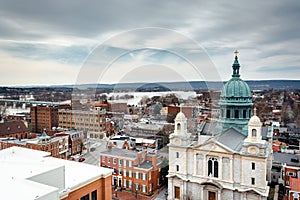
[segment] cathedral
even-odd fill
[[[187,130],[187,119],[184,114],[180,111],[175,118],[175,131],[170,135],[169,152],[168,196],[168,200],[178,199],[179,200],[266,200],[269,192],[268,182],[270,181],[272,154],[271,141],[273,132],[272,127],[264,127],[259,119],[256,115],[256,109],[254,108],[252,117],[252,98],[251,91],[247,83],[240,78],[238,56],[236,51],[235,59],[232,67],[233,71],[232,78],[226,83],[222,89],[219,102],[220,110],[220,114],[217,122],[213,123],[204,122],[201,124],[197,141],[193,140],[190,133]]]

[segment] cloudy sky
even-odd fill
[[[25,85],[50,85],[99,82],[103,83],[161,81],[206,80],[229,80],[231,73],[231,67],[234,57],[233,52],[238,48],[241,67],[241,77],[245,80],[290,79],[299,80],[300,68],[300,28],[299,24],[300,14],[300,1],[281,0],[263,1],[258,0],[248,1],[147,1],[139,0],[123,1],[75,0],[23,1],[10,0],[0,2],[0,85],[4,86]]]

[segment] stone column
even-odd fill
[[[234,169],[233,162],[233,158],[230,158],[230,165],[229,163],[230,167],[229,165],[230,173],[230,180],[233,181],[233,167]]]
[[[204,177],[207,176],[206,171],[206,157],[208,156],[203,156],[203,175]]]
[[[201,185],[200,188],[200,196],[201,198],[199,199],[204,199],[204,194],[203,185]]]
[[[193,170],[194,168],[193,175],[195,175],[197,174],[198,163],[197,162],[197,154],[198,153],[194,154],[194,166]]]
[[[219,167],[218,171],[219,169],[218,175],[219,173],[219,179],[222,179],[222,172],[223,174],[222,166],[223,160],[222,162],[222,157],[221,156],[217,157],[219,158]]]

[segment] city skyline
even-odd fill
[[[284,2],[278,0],[270,2],[251,1],[241,3],[237,1],[225,2],[220,1],[214,2],[197,1],[187,4],[176,2],[154,2],[148,3],[143,1],[127,3],[119,2],[92,1],[87,4],[83,2],[57,1],[41,2],[29,1],[25,4],[15,1],[0,2],[1,17],[0,22],[0,42],[1,86],[52,85],[73,84],[78,83],[78,78],[84,67],[91,62],[91,57],[100,45],[107,44],[106,53],[110,55],[115,52],[131,50],[110,65],[106,78],[96,77],[80,80],[79,83],[96,83],[141,82],[200,81],[204,80],[211,81],[228,80],[232,72],[231,67],[234,57],[233,53],[237,48],[240,52],[239,59],[241,66],[241,78],[245,80],[267,80],[276,79],[299,80],[300,64],[298,45],[300,41],[298,24],[300,3],[296,1],[290,1]],[[197,75],[189,70],[190,63],[181,58],[191,58],[197,60],[197,64],[202,75]],[[154,30],[147,27],[155,27],[158,32],[164,31],[169,33],[158,37],[154,37],[146,32],[135,33],[140,30]],[[179,47],[183,49],[184,56],[170,53]],[[97,65],[95,71],[104,71],[106,66]],[[218,73],[210,74],[206,63]],[[199,45],[197,51],[189,45],[193,43]],[[137,41],[139,48],[135,49]],[[199,49],[203,54],[198,54]],[[175,33],[172,37],[168,36]]]

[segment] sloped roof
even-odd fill
[[[217,124],[218,123],[213,122],[209,123],[205,122],[203,129],[201,133],[201,134],[206,135],[211,135],[211,133],[213,133]]]
[[[241,149],[243,144],[243,140],[247,137],[235,129],[233,128],[231,128],[215,136],[214,139],[220,143],[233,150],[239,152]]]
[[[28,132],[28,129],[22,121],[10,121],[8,122],[0,123],[0,135],[2,136],[12,134],[26,132]]]

